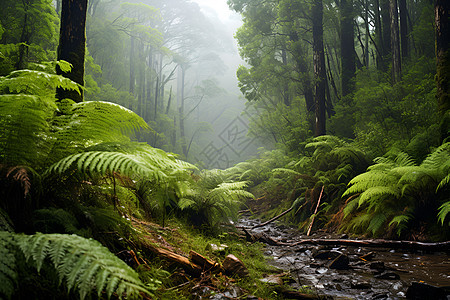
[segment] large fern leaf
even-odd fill
[[[18,95],[0,95],[0,151],[2,154],[1,158],[4,163],[11,165],[25,164],[34,166],[41,165],[44,159],[48,154],[51,144],[49,120],[56,109],[56,105],[50,100],[44,97],[33,96],[31,95],[20,94]]]
[[[69,290],[75,288],[79,291],[80,298],[83,299],[95,289],[99,297],[104,290],[110,298],[114,292],[118,298],[128,297],[127,298],[135,297],[141,292],[149,294],[149,292],[144,286],[137,273],[126,264],[115,256],[106,248],[96,241],[91,239],[87,239],[74,235],[50,234],[42,234],[38,233],[30,236],[24,235],[16,235],[15,238],[18,246],[26,257],[27,261],[32,260],[36,265],[38,272],[49,257],[51,262],[58,272],[60,280],[64,280]]]

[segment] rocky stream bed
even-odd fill
[[[269,245],[266,246],[265,254],[268,258],[270,264],[289,273],[292,279],[289,284],[296,290],[306,285],[316,290],[319,295],[327,296],[331,299],[427,299],[431,300],[450,299],[450,249],[447,247],[436,252],[417,250],[330,245],[314,245],[298,244],[293,246],[281,245]],[[262,235],[287,244],[292,244],[306,237],[294,229],[274,223],[268,224],[262,227],[251,229],[261,222],[244,217],[237,225],[247,231],[252,235]],[[315,233],[309,238],[348,238],[342,235],[332,235],[325,233]],[[266,278],[276,284],[277,278]]]

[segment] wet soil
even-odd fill
[[[408,289],[413,282],[419,282],[438,287],[450,287],[450,257],[449,252],[437,252],[411,251],[399,249],[355,247],[345,246],[314,246],[308,245],[286,246],[275,246],[267,245],[265,254],[268,258],[270,264],[289,272],[294,280],[291,284],[295,289],[306,285],[316,290],[318,294],[330,296],[334,299],[404,299]],[[294,229],[272,223],[255,229],[251,232],[265,234],[279,241],[293,243],[306,237]],[[243,218],[238,225],[249,228],[261,223],[257,220]],[[320,233],[314,233],[311,238],[338,238],[343,236]],[[344,259],[343,265],[329,267],[333,260],[341,254]],[[443,297],[450,300],[450,294]]]

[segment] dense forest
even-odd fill
[[[308,238],[311,232],[346,236],[336,244],[382,243],[388,248],[408,245],[415,249],[437,249],[449,253],[450,217],[450,0],[227,0],[228,6],[237,21],[226,21],[194,0],[0,0],[0,263],[0,299],[174,299],[323,299],[320,291],[304,285],[294,288],[282,282],[281,287],[260,279],[274,273],[287,282],[288,275],[268,264],[266,245],[285,247],[295,246],[274,236],[258,235],[239,223],[242,218],[266,222],[250,229],[277,222]],[[409,299],[431,299],[412,295],[408,289]]]

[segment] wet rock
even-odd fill
[[[363,281],[359,282],[352,282],[351,284],[351,288],[354,289],[370,289],[372,286],[369,282]]]
[[[420,282],[412,282],[411,286],[408,289],[406,293],[406,299],[415,300],[426,300],[430,299],[441,300],[447,300],[450,296],[450,292],[447,288],[438,287],[424,283]]]
[[[236,275],[240,277],[245,277],[249,274],[247,269],[241,260],[240,260],[235,256],[231,254],[229,254],[225,259],[222,264],[222,266],[226,274],[232,276],[232,275]]]
[[[349,257],[343,254],[341,254],[337,257],[330,263],[329,268],[331,269],[344,270],[349,269]]]
[[[334,259],[340,255],[342,254],[342,252],[333,250],[324,250],[317,252],[314,256],[313,255],[314,259],[325,260],[329,260]]]
[[[400,278],[401,277],[397,274],[393,272],[384,272],[384,273],[377,275],[376,275],[373,277],[379,279],[394,280],[399,280]]]
[[[380,293],[373,295],[374,296],[370,299],[375,300],[382,300],[389,299],[389,298],[388,294],[383,293]]]

